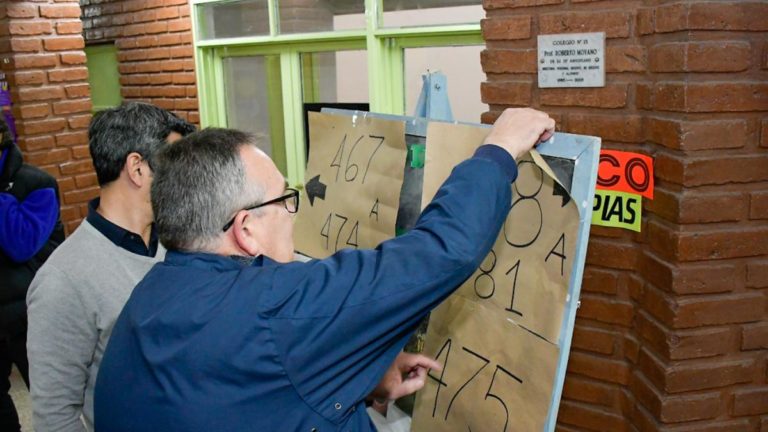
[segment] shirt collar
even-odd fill
[[[165,263],[172,265],[187,266],[221,271],[236,270],[247,267],[262,267],[275,264],[276,262],[269,258],[263,255],[255,257],[231,256],[225,256],[202,252],[167,251],[165,259]]]
[[[158,247],[158,239],[154,224],[151,226],[149,248],[144,242],[141,236],[125,229],[115,224],[104,217],[97,211],[100,201],[99,197],[89,201],[87,221],[103,235],[109,239],[115,245],[135,254],[143,256],[152,257],[156,255]]]

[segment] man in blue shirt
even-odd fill
[[[475,156],[457,166],[409,233],[382,243],[374,250],[342,250],[327,259],[293,263],[292,218],[298,207],[298,191],[286,189],[283,177],[250,134],[224,129],[210,129],[191,135],[160,152],[152,190],[152,202],[160,240],[169,250],[164,262],[155,266],[135,289],[117,321],[103,359],[95,391],[95,422],[97,431],[373,431],[363,400],[372,392],[421,319],[471,275],[489,251],[511,206],[511,183],[517,176],[515,160],[554,131],[554,121],[543,113],[528,109],[511,109],[504,112]]]

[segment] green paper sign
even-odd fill
[[[593,206],[592,224],[602,226],[623,228],[639,232],[641,231],[642,199],[641,195],[615,191],[596,189]]]

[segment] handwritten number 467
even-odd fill
[[[506,432],[509,424],[509,410],[503,398],[498,394],[494,393],[494,384],[505,385],[501,383],[497,383],[497,377],[500,370],[503,378],[504,375],[522,385],[522,380],[500,365],[497,365],[484,396],[483,400],[493,399],[499,403],[505,412],[505,419],[502,431]],[[440,393],[444,386],[447,392],[449,386],[444,380],[448,367],[452,344],[452,340],[448,338],[437,354],[436,358],[439,362],[443,358],[443,367],[439,379],[430,374],[428,376],[437,383],[437,387],[433,406],[432,417],[435,417],[437,413]],[[455,401],[469,385],[483,370],[490,363],[489,359],[467,348],[462,346],[462,351],[483,363],[473,374],[453,393],[442,420],[447,420]]]
[[[362,147],[371,150],[369,154],[363,153],[363,157],[368,156],[364,171],[362,173],[362,184],[364,184],[369,170],[374,157],[385,140],[385,137],[373,135],[362,135],[358,137],[352,145],[348,152],[346,152],[348,134],[345,134],[329,167],[336,167],[335,183],[339,181],[340,174],[343,172],[343,180],[347,182],[354,182],[359,176],[361,170],[358,164],[353,162],[353,155],[360,144],[365,143]],[[355,161],[359,160],[356,156]]]

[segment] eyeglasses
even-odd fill
[[[299,191],[292,188],[286,188],[287,193],[284,195],[274,199],[258,204],[241,209],[247,211],[248,211],[276,203],[282,202],[286,210],[290,213],[295,213],[298,211],[299,203]],[[226,231],[234,224],[236,216],[232,216],[234,217],[223,227],[222,231]]]

